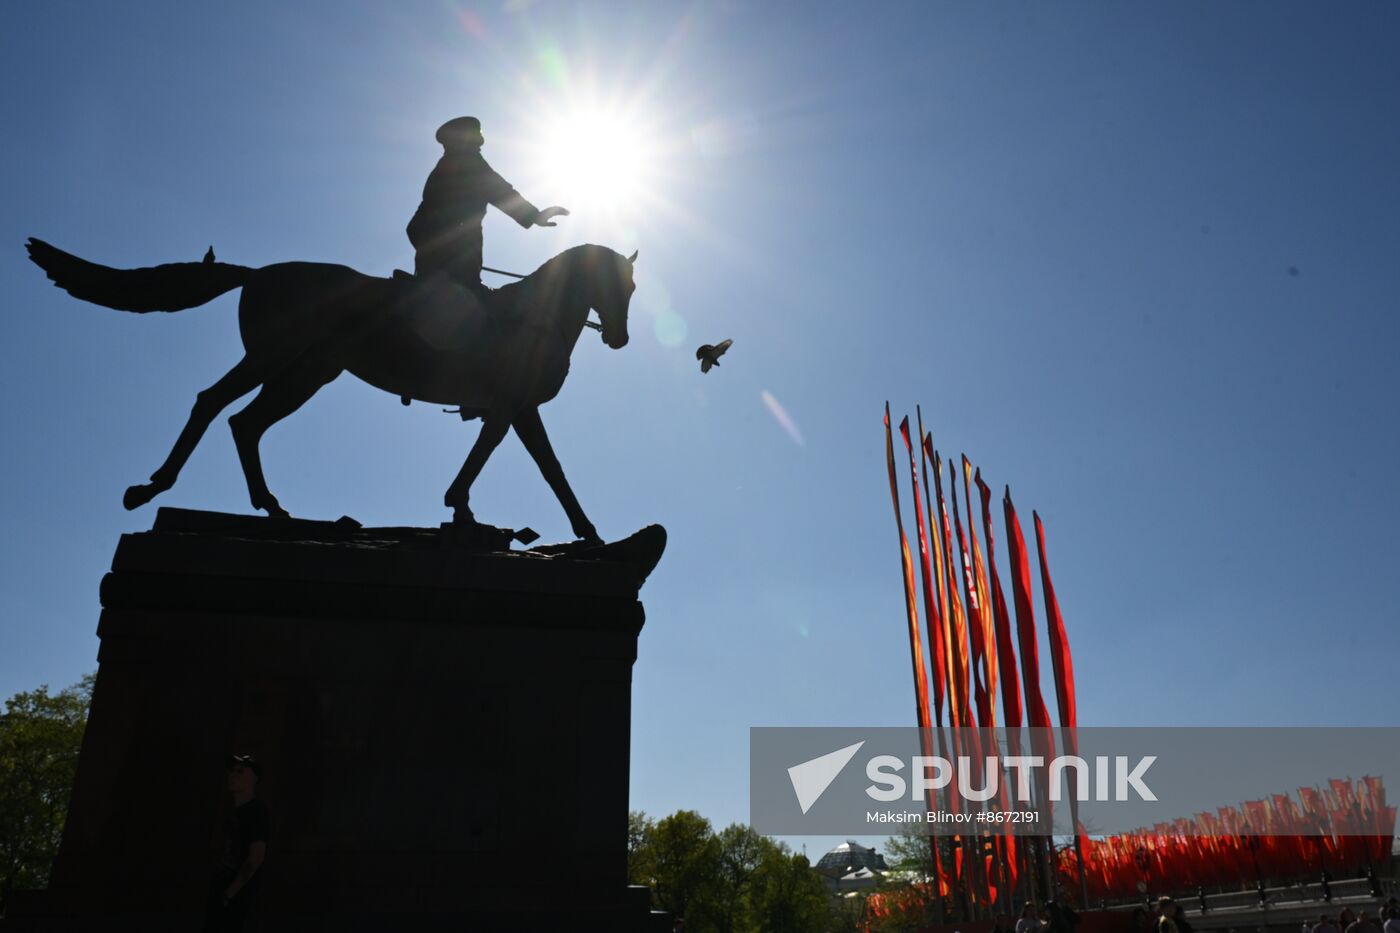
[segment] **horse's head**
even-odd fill
[[[602,338],[610,348],[619,349],[626,345],[629,339],[627,322],[631,297],[635,289],[633,271],[637,253],[627,258],[611,249],[597,247],[590,263],[589,306],[598,312],[602,327]]]

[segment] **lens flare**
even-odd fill
[[[653,328],[656,339],[662,345],[669,348],[673,348],[682,344],[686,337],[688,329],[685,319],[678,313],[668,308],[664,308],[656,313],[653,324]]]
[[[805,446],[805,439],[793,419],[775,397],[768,390],[762,390],[761,399],[774,418],[793,441],[800,446]]]
[[[556,47],[545,47],[536,56],[537,63],[544,74],[547,81],[557,87],[562,88],[567,86],[569,79],[567,63],[563,55]]]
[[[486,38],[487,32],[485,25],[479,16],[471,10],[463,10],[458,12],[458,21],[463,31],[470,36],[478,40]]]

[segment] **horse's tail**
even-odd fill
[[[39,239],[31,238],[27,244],[29,256],[57,286],[77,298],[114,309],[140,313],[156,311],[172,312],[199,306],[229,291],[241,287],[255,270],[248,267],[220,262],[174,263],[135,269],[116,269],[87,261],[63,251]]]

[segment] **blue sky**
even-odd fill
[[[585,339],[564,392],[543,414],[575,490],[605,537],[663,522],[671,548],[643,592],[649,618],[634,675],[632,805],[658,815],[689,806],[722,823],[747,818],[747,729],[753,725],[895,725],[913,723],[900,577],[883,464],[882,403],[912,414],[916,402],[944,453],[964,452],[1046,521],[1055,577],[1075,653],[1082,724],[1394,725],[1397,404],[1400,309],[1400,10],[1390,5],[1240,4],[571,4],[483,3],[32,4],[10,12],[0,43],[0,268],[7,336],[0,350],[7,532],[0,544],[0,693],[72,682],[96,665],[97,585],[120,533],[148,528],[154,509],[124,513],[120,493],[160,464],[194,397],[239,358],[234,296],[182,315],[134,317],[80,303],[50,287],[21,249],[30,234],[111,266],[194,260],[212,243],[221,259],[254,266],[293,258],[341,262],[378,275],[413,262],[403,230],[438,153],[433,129],[459,113],[482,117],[490,161],[537,204],[571,204],[548,129],[584,106],[617,117],[636,134],[644,165],[625,204],[586,203],[552,230],[523,230],[499,214],[486,222],[486,263],[525,271],[579,241],[640,250],[630,347],[616,353]],[[265,439],[268,482],[294,515],[430,525],[476,430],[421,404],[408,408],[345,375]],[[516,440],[507,439],[473,491],[479,517],[564,538],[568,523]],[[245,512],[248,504],[227,431],[218,421],[163,504]],[[700,376],[692,351],[727,336],[736,343],[720,370]]]

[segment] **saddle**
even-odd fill
[[[437,273],[421,278],[395,268],[391,278],[394,285],[393,314],[404,317],[410,333],[434,350],[452,354],[475,348],[485,348],[516,329],[520,322],[514,290],[483,288],[479,290],[466,288]],[[453,411],[462,415],[463,420],[480,416],[479,412]],[[411,397],[400,396],[403,406],[410,405]]]
[[[479,290],[466,288],[437,274],[421,278],[395,269],[392,278],[395,288],[394,311],[407,319],[411,330],[432,347],[444,350],[461,349],[467,344],[499,336],[516,325],[514,303],[496,291],[485,287]]]

